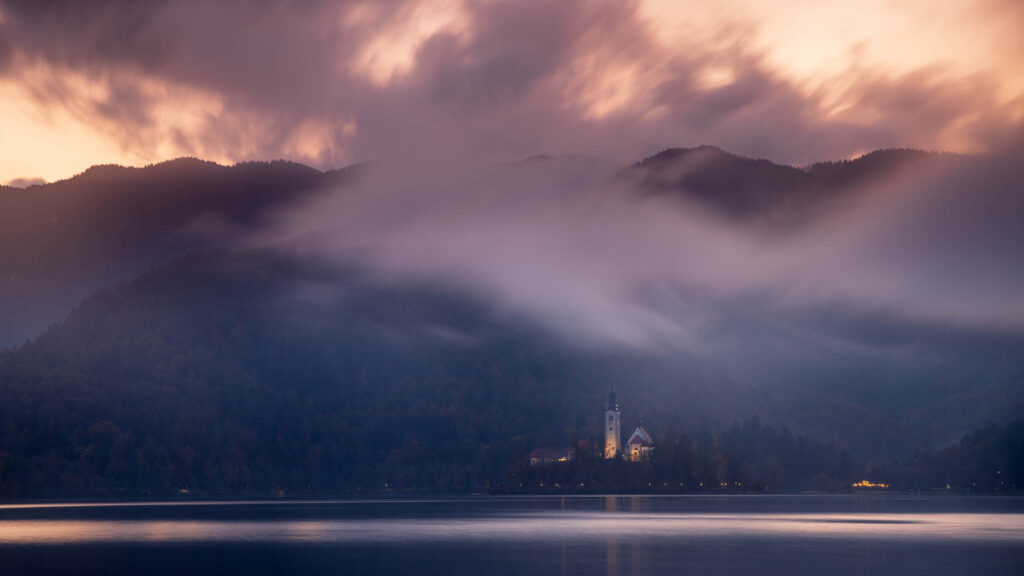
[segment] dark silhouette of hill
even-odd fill
[[[23,189],[7,187],[0,190],[0,318],[0,348],[22,341],[64,316],[72,306],[93,291],[131,277],[156,264],[189,251],[212,248],[230,241],[240,232],[260,226],[268,216],[327,185],[345,180],[346,171],[322,172],[292,162],[255,162],[224,166],[188,157],[141,168],[97,165],[70,179]]]
[[[637,180],[644,188],[655,193],[675,193],[694,199],[733,218],[792,221],[813,212],[830,201],[860,189],[869,184],[929,162],[950,162],[963,161],[963,157],[905,149],[878,150],[851,160],[818,163],[806,168],[777,164],[765,159],[753,159],[735,155],[713,146],[702,145],[694,148],[671,148],[641,160],[624,173],[625,177]]]
[[[841,189],[863,185],[890,176],[899,171],[929,160],[936,160],[949,162],[964,161],[965,157],[953,154],[929,152],[912,149],[881,149],[848,160],[819,162],[808,167],[804,170],[819,187],[830,187]]]
[[[765,213],[808,196],[810,182],[804,172],[793,167],[776,164],[766,160],[754,160],[731,154],[713,146],[701,146],[696,148],[680,148],[668,149],[641,161],[633,167],[647,187],[654,190],[682,192],[713,207],[721,209],[731,215],[744,216]]]

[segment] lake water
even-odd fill
[[[480,497],[457,499],[83,504],[0,506],[0,574],[530,574],[629,574],[1024,574],[1024,498],[852,495],[848,496],[716,496]]]

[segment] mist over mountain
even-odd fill
[[[807,488],[839,456],[847,473],[828,482],[848,482],[872,465],[952,442],[970,427],[1020,415],[1022,386],[1006,381],[1020,366],[1020,340],[915,335],[920,345],[943,358],[923,367],[901,358],[874,358],[871,366],[857,366],[864,358],[829,358],[816,365],[775,363],[770,370],[750,375],[699,355],[654,353],[625,349],[584,350],[538,327],[507,316],[488,303],[437,285],[383,285],[358,267],[327,270],[306,260],[270,253],[209,253],[176,260],[88,299],[63,322],[17,350],[0,353],[0,378],[6,399],[0,410],[5,427],[0,446],[0,491],[7,496],[81,496],[207,494],[331,493],[341,491],[472,491],[503,480],[533,447],[599,439],[604,396],[612,384],[618,388],[629,426],[642,419],[658,439],[677,431],[698,438],[754,416],[783,430],[778,446],[764,438],[775,431],[744,427],[745,435],[723,437],[723,450],[740,450],[749,463],[795,441],[808,455],[772,465],[773,490]]]
[[[69,181],[1,192],[4,337],[10,343],[33,340],[0,356],[0,386],[11,401],[4,404],[6,467],[46,493],[102,493],[108,480],[137,491],[157,482],[162,493],[200,482],[210,492],[316,484],[324,490],[367,488],[414,469],[416,489],[470,489],[504,473],[510,461],[537,445],[557,445],[597,431],[603,394],[614,383],[631,419],[642,418],[656,436],[672,429],[704,434],[750,417],[827,443],[863,464],[944,446],[989,422],[1004,423],[1024,415],[1024,286],[1021,168],[1014,151],[979,158],[891,149],[847,161],[794,168],[703,147],[669,150],[626,167],[587,156],[537,157],[513,163],[387,160],[331,173],[282,162],[223,166],[187,159],[139,169],[96,167]],[[41,329],[97,289],[111,285],[40,336]],[[118,445],[120,465],[107,458]]]
[[[345,190],[354,183],[353,170],[322,172],[289,162],[251,163],[227,167],[192,159],[183,159],[143,168],[97,166],[71,179],[24,189],[0,188],[0,268],[4,272],[0,288],[0,347],[18,344],[64,316],[74,304],[95,290],[129,278],[162,261],[192,251],[237,245],[256,233],[280,230],[272,226],[313,194]],[[618,188],[608,197],[629,203],[648,194],[669,192],[715,214],[770,224],[776,230],[810,219],[831,202],[861,190],[856,184],[908,172],[928,160],[934,164],[932,171],[964,159],[905,150],[880,151],[846,162],[819,164],[802,169],[739,157],[710,146],[688,149],[670,149],[623,169],[597,158],[543,157],[538,162],[499,167],[474,165],[415,165],[408,184],[419,187],[407,201],[408,215],[416,215],[417,206],[435,205],[444,210],[444,171],[476,175],[477,181],[457,184],[477,188],[465,193],[479,198],[488,193],[523,199],[526,189],[543,190],[544,201],[579,201],[568,210],[592,210],[585,204],[599,195],[593,191],[552,192],[561,178],[569,178],[571,187]],[[342,206],[342,210],[359,221],[358,207]],[[384,162],[380,172],[393,170],[392,162]],[[397,181],[383,186],[409,186]],[[372,228],[379,223],[371,217],[367,221]],[[501,183],[511,176],[511,187]]]
[[[727,327],[721,319],[745,307],[769,323],[800,325],[794,318],[815,317],[804,329],[815,332],[832,318],[876,316],[907,324],[933,324],[970,329],[1019,331],[1024,323],[1019,286],[1024,274],[1012,251],[1024,242],[1014,217],[1023,203],[1017,184],[1021,170],[1014,154],[981,159],[911,153],[873,177],[852,177],[844,165],[815,167],[808,182],[834,174],[839,182],[828,194],[812,195],[797,203],[798,193],[778,193],[778,205],[768,210],[760,197],[775,197],[731,183],[757,184],[757,179],[734,174],[748,168],[795,177],[800,171],[702,149],[680,155],[678,167],[656,171],[672,184],[672,194],[644,184],[645,170],[639,167],[641,185],[622,175],[622,168],[590,157],[562,157],[496,166],[396,163],[369,172],[349,188],[320,196],[286,214],[256,242],[339,263],[358,260],[379,277],[397,282],[435,280],[485,295],[510,314],[521,315],[583,345],[620,345],[724,353],[736,359],[731,343],[713,336]],[[877,347],[875,342],[808,333],[807,345]],[[765,177],[763,185],[787,191],[782,178]],[[749,217],[737,219],[734,204],[750,205]],[[866,159],[865,166],[878,166],[884,154]],[[723,161],[743,168],[722,170]]]

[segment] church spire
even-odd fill
[[[620,431],[621,423],[621,414],[617,402],[613,384],[608,395],[608,404],[605,416],[605,449],[604,454],[606,459],[610,459],[619,458],[621,453],[621,435]]]

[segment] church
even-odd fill
[[[605,459],[625,458],[633,462],[646,460],[654,449],[654,442],[649,433],[639,424],[627,441],[625,452],[621,445],[621,411],[617,402],[614,387],[610,390],[605,417],[605,446],[604,455]]]

